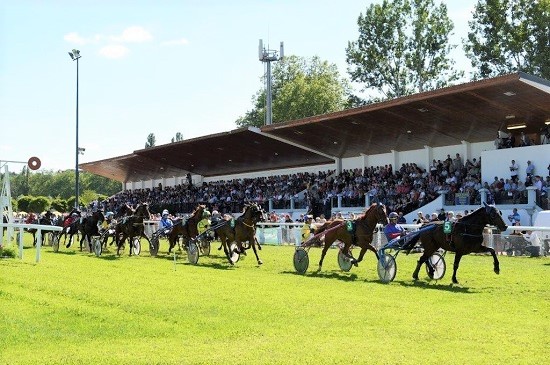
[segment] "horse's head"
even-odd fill
[[[151,215],[149,210],[149,206],[148,203],[141,203],[135,210],[133,214],[134,216],[145,219],[149,219]]]
[[[102,224],[105,219],[105,217],[102,211],[100,210],[96,210],[98,211],[93,212],[92,217],[93,222],[96,222],[96,224]]]
[[[361,217],[357,219],[363,219],[372,220],[383,225],[389,224],[389,221],[385,205],[378,202],[379,203],[373,203]]]
[[[198,222],[203,219],[207,217],[206,214],[206,206],[202,204],[199,204],[192,213],[189,219],[193,221]]]
[[[484,208],[482,208],[483,212],[485,213],[485,217],[486,223],[495,226],[501,231],[505,231],[507,228],[507,226],[502,217],[500,213],[496,208],[495,206],[484,203]]]

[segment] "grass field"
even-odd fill
[[[34,248],[26,246],[23,259],[0,259],[0,364],[371,364],[540,364],[546,362],[550,353],[550,258],[501,257],[501,275],[493,274],[491,257],[469,256],[463,258],[458,275],[461,285],[450,286],[450,270],[440,282],[430,282],[423,269],[420,281],[414,283],[410,277],[418,255],[397,256],[398,273],[394,282],[385,285],[378,281],[375,258],[370,252],[359,267],[346,274],[337,268],[336,250],[329,250],[322,273],[314,273],[321,250],[311,248],[309,272],[297,276],[292,265],[293,247],[264,246],[260,254],[265,264],[258,268],[252,253],[230,268],[214,246],[210,257],[201,257],[196,267],[187,263],[185,254],[180,254],[175,264],[163,245],[159,257],[151,258],[146,250],[138,257],[129,257],[127,251],[120,258],[109,252],[100,257],[63,248],[55,254],[50,247],[43,248],[41,261],[36,265]],[[447,256],[448,270],[452,268],[453,255]]]

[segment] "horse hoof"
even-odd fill
[[[499,269],[495,269],[494,271],[498,276],[500,274],[500,270]]]
[[[258,265],[262,265],[263,264],[262,260],[258,260]]]
[[[357,260],[351,260],[350,263],[352,264],[356,267],[358,267],[358,263]]]

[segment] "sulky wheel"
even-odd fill
[[[198,263],[199,257],[199,248],[197,244],[197,241],[192,239],[193,240],[189,240],[187,247],[187,251],[188,261],[192,264],[194,265]]]
[[[160,244],[158,236],[153,236],[150,241],[149,248],[150,255],[154,257],[155,255],[156,257],[159,250],[159,246]]]
[[[229,248],[230,252],[230,259],[233,264],[237,263],[239,261],[240,257],[240,252],[238,246],[235,242],[231,243],[231,244]]]
[[[430,279],[436,280],[440,280],[445,275],[446,271],[446,263],[444,258],[440,253],[435,253],[429,257],[426,263],[426,271]],[[430,265],[433,269],[433,272],[430,272]]]
[[[58,252],[59,250],[59,241],[60,235],[56,234],[54,234],[51,241],[52,248],[54,252]]]
[[[338,257],[338,262],[340,269],[346,272],[349,272],[353,265],[351,262],[351,258],[344,254],[343,250],[339,248]]]
[[[93,237],[92,240],[92,248],[94,252],[97,257],[100,257],[102,253],[102,243],[100,237]]]
[[[140,239],[139,237],[135,237],[132,241],[131,249],[133,254],[135,255],[139,255],[141,251],[141,244]]]
[[[211,244],[209,240],[205,239],[202,239],[198,242],[200,242],[200,248],[202,255],[207,256],[211,253],[210,252]]]
[[[386,254],[382,254],[384,255],[380,255],[377,266],[378,275],[380,279],[383,283],[388,283],[393,281],[396,275],[397,267],[395,259],[392,255]]]
[[[309,265],[309,261],[308,252],[302,247],[298,247],[295,251],[293,259],[294,267],[296,271],[300,274],[304,274],[307,270]]]

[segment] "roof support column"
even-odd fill
[[[362,162],[363,172],[368,166],[369,168],[369,159],[367,154],[360,153],[360,155],[362,158]]]
[[[336,174],[338,174],[339,175],[342,171],[342,159],[340,158],[335,158],[335,166]]]
[[[399,161],[399,151],[393,150],[391,150],[393,165],[393,170],[394,172],[400,169]]]
[[[433,148],[429,146],[425,145],[424,147],[425,157],[424,155],[424,159],[425,167],[424,165],[425,170],[429,173],[432,160],[433,160]]]
[[[462,152],[461,157],[462,155],[462,160],[463,164],[465,164],[467,160],[471,160],[472,156],[471,157],[472,152],[471,151],[471,143],[463,140],[461,141],[462,145]]]

